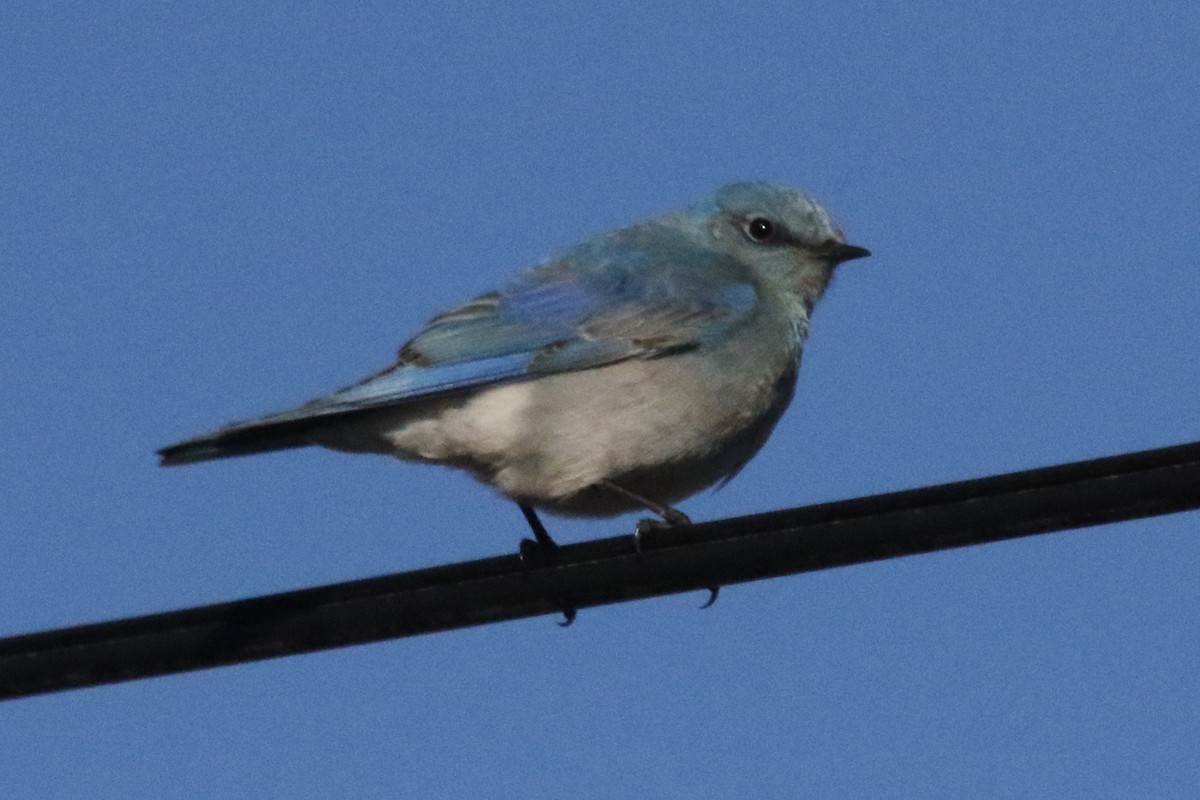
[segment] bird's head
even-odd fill
[[[761,182],[744,182],[726,185],[702,206],[707,215],[706,227],[716,246],[750,266],[769,285],[798,296],[808,311],[824,291],[837,264],[871,255],[865,248],[849,244],[826,210],[807,195],[792,189]]]

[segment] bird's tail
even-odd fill
[[[309,420],[260,421],[230,426],[209,434],[170,445],[159,450],[160,466],[177,466],[217,459],[227,458],[309,446],[314,444],[308,435],[313,426]]]

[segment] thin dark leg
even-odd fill
[[[557,544],[548,533],[533,507],[523,504],[518,504],[520,509],[532,531],[538,546],[548,551],[557,548]]]
[[[601,480],[599,484],[636,502],[659,516],[671,526],[692,524],[690,518],[682,512],[674,508],[658,503],[607,480]]]
[[[518,503],[518,505],[533,533],[535,540],[523,539],[520,548],[521,558],[528,563],[536,563],[539,559],[544,562],[557,551],[558,545],[549,534],[534,509],[530,506]],[[557,623],[562,627],[569,627],[574,621],[578,612],[574,606],[555,599],[564,617],[564,621]]]

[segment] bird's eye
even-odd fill
[[[748,222],[746,228],[747,235],[755,241],[762,242],[766,241],[771,238],[774,232],[774,226],[770,220],[760,217],[756,217]]]

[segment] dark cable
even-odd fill
[[[561,546],[549,556],[528,562],[511,555],[158,614],[16,636],[0,640],[0,700],[453,629],[773,577],[1200,508],[1200,441],[1189,444],[912,490],[654,531],[637,541],[628,535]]]

